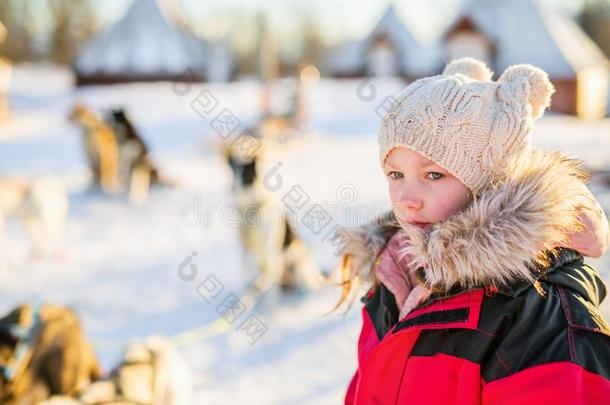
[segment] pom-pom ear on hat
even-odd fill
[[[457,59],[449,63],[442,72],[443,75],[453,75],[458,73],[477,81],[481,81],[485,82],[491,80],[493,74],[491,70],[488,69],[484,63],[476,59],[469,57]]]
[[[550,105],[551,97],[555,90],[548,77],[547,73],[540,69],[528,64],[512,65],[504,71],[497,82],[511,82],[523,78],[528,80],[529,88],[528,101],[531,107],[533,119],[539,119],[543,114],[545,109]]]

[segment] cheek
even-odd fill
[[[446,219],[454,212],[454,208],[452,203],[449,198],[445,198],[437,202],[437,204],[438,204],[435,210],[436,211],[437,221],[442,221]]]
[[[459,185],[455,185],[444,190],[442,194],[444,197],[436,200],[437,203],[436,210],[439,216],[438,220],[442,220],[446,219],[453,214],[460,211],[465,208],[468,202],[468,193],[466,187]]]

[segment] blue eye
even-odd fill
[[[392,171],[388,173],[387,176],[394,180],[399,179],[397,178],[402,178],[402,173],[396,171]],[[394,174],[398,176],[399,177],[394,176]]]
[[[444,177],[444,175],[440,173],[436,172],[430,172],[429,171],[428,176],[431,176],[431,179],[434,180],[438,180]]]

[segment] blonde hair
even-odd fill
[[[400,225],[396,219],[392,209],[370,223],[354,228],[349,231],[352,237],[350,245],[345,248],[333,273],[338,275],[340,279],[339,283],[334,285],[341,288],[341,295],[334,306],[327,314],[337,311],[342,305],[346,304],[344,315],[348,313],[362,288],[366,286],[367,292],[377,288],[380,283],[374,272],[374,268],[380,254],[384,249],[389,239],[400,229]],[[372,229],[379,230],[379,235],[373,236],[367,233]]]

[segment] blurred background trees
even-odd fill
[[[606,0],[586,0],[579,18],[579,21],[582,27],[604,52],[610,59],[610,1]]]

